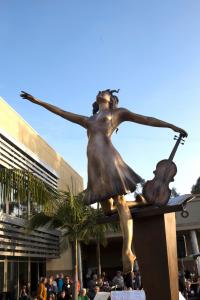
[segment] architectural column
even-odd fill
[[[6,212],[5,210],[6,214],[9,214],[9,203],[8,199],[5,200],[5,204],[6,208],[5,206]]]
[[[200,252],[199,249],[198,241],[197,237],[196,230],[191,230],[190,232],[191,246],[192,250],[192,254],[194,254],[194,255],[199,253]],[[198,274],[200,277],[200,257],[197,257],[196,262]]]
[[[8,262],[7,257],[5,257],[4,262],[4,281],[3,292],[7,292],[7,278],[8,266]]]
[[[29,256],[28,259],[28,282],[31,282],[31,260]]]

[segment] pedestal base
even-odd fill
[[[142,277],[143,288],[144,288],[146,295],[146,300],[173,300],[184,299],[178,291],[178,274],[177,257],[176,234],[176,230],[175,211],[181,211],[188,201],[192,200],[194,196],[190,193],[185,195],[179,196],[172,199],[168,202],[168,205],[160,207],[152,206],[140,208],[133,208],[131,211],[134,222],[134,234],[133,238],[134,242],[134,246]],[[116,222],[119,218],[117,214],[113,215],[114,216],[101,218],[98,223],[100,224],[105,223]],[[125,299],[124,297],[119,300]]]
[[[142,278],[143,287],[145,291],[147,300],[179,300],[178,283],[177,249],[176,242],[176,228],[175,213],[169,213],[167,214],[163,214],[139,218],[135,218],[134,223],[134,247]]]

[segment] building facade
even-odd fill
[[[31,289],[33,293],[36,290],[39,278],[51,272],[66,270],[72,270],[70,249],[61,255],[59,249],[59,232],[55,230],[47,230],[40,228],[31,232],[27,232],[27,219],[30,213],[35,209],[33,200],[28,204],[6,201],[0,197],[0,296],[3,293],[15,293],[19,294],[20,287],[25,282],[31,282]],[[28,123],[24,120],[0,97],[0,168],[15,168],[27,170],[31,172],[46,183],[55,189],[65,190],[69,187],[75,195],[83,190],[83,179],[59,154],[48,145]]]
[[[183,262],[184,268],[189,270],[194,273],[198,273],[199,277],[200,275],[200,219],[200,197],[196,196],[192,201],[187,204],[187,210],[189,214],[187,218],[183,217],[180,212],[176,212],[177,232],[177,239],[179,245],[179,241],[183,241],[180,244],[179,263],[180,269]]]

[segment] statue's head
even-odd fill
[[[103,101],[104,102],[109,102],[110,104],[110,109],[112,109],[117,108],[117,107],[119,100],[117,96],[115,95],[113,95],[113,93],[117,93],[119,92],[119,88],[118,90],[114,90],[106,89],[108,90],[99,91],[99,92],[96,97],[96,101],[93,104],[93,114],[96,114],[99,110],[99,103]]]

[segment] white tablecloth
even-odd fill
[[[145,294],[143,290],[141,291],[112,291],[111,294],[111,300],[146,300]],[[179,300],[185,300],[185,299],[180,292],[179,295]]]
[[[111,294],[111,300],[146,300],[145,294],[143,290],[141,291],[133,290],[135,291],[112,291]]]
[[[110,293],[108,292],[98,292],[95,297],[94,300],[107,300],[110,295]]]

